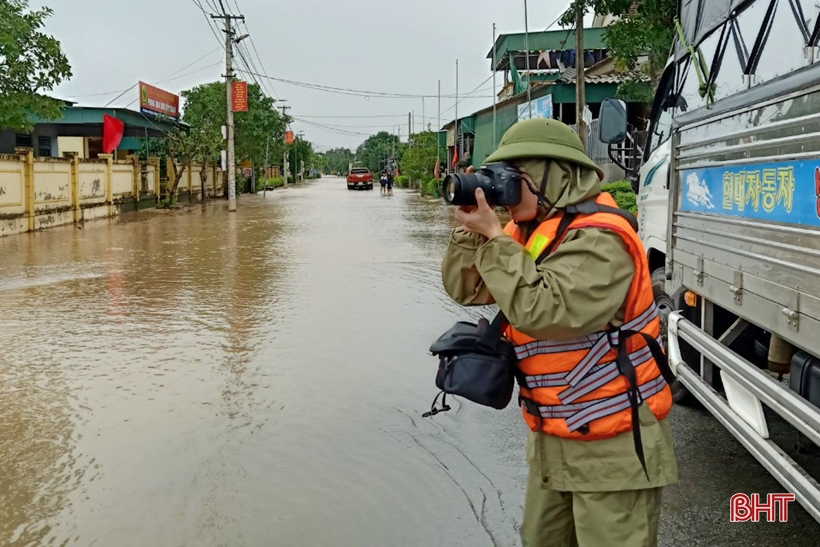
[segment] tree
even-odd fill
[[[630,77],[618,87],[618,95],[640,102],[651,103],[671,51],[675,33],[675,21],[677,6],[676,0],[646,0],[639,2],[628,0],[575,0],[561,19],[561,25],[568,26],[574,24],[576,8],[593,9],[597,14],[619,16],[617,21],[605,29],[604,39],[616,64],[616,69]]]
[[[312,164],[314,156],[313,144],[301,138],[297,138],[290,147],[289,155],[290,169],[294,176],[294,183],[296,180],[296,176],[300,170],[300,166],[304,165],[305,169],[309,169]]]
[[[403,146],[395,135],[383,131],[368,138],[356,151],[355,162],[359,165],[369,168],[371,172],[380,172],[386,165],[387,160],[394,157],[394,149],[395,151],[395,157],[400,157],[403,149]]]
[[[321,173],[326,174],[329,170],[329,162],[328,158],[327,153],[316,153],[314,156],[314,161],[313,163],[316,169],[318,169]]]
[[[248,160],[261,169],[265,167],[266,156],[269,163],[274,163],[274,159],[282,158],[285,151],[284,134],[287,121],[276,109],[274,99],[265,96],[263,92],[257,84],[251,83],[248,87],[248,111],[236,113],[234,117],[235,135],[235,162]],[[224,145],[222,137],[222,128],[225,123],[226,109],[226,88],[224,82],[211,82],[184,91],[180,94],[186,100],[182,119],[191,126],[191,135],[198,136],[198,146],[190,150],[194,160],[206,163],[210,160],[215,161]],[[202,185],[207,174],[203,171],[201,178]]]
[[[51,90],[72,75],[71,68],[58,40],[42,32],[45,19],[54,12],[46,6],[38,11],[27,12],[29,0],[0,0],[0,129],[11,129],[23,132],[30,132],[33,126],[31,116],[47,119],[59,119],[64,102],[44,96],[42,92]]]
[[[327,161],[327,168],[329,172],[347,173],[349,165],[354,160],[354,154],[351,150],[344,148],[329,149],[325,154]]]
[[[224,143],[222,136],[221,129],[225,119],[225,90],[224,85],[205,84],[182,92],[181,95],[186,102],[182,120],[191,126],[191,133],[197,144],[190,151],[193,160],[202,164],[200,179],[202,200],[206,199],[205,187],[208,167],[217,161]],[[221,91],[222,95],[218,96]]]
[[[402,174],[409,176],[412,181],[420,181],[432,177],[438,153],[438,134],[429,130],[421,133],[413,134],[401,157],[400,166]]]
[[[183,129],[176,129],[166,135],[167,157],[171,164],[174,174],[174,180],[166,182],[167,196],[165,204],[169,206],[175,203],[178,186],[187,167],[197,153],[197,148],[198,144],[196,136]]]

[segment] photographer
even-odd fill
[[[632,222],[599,187],[604,174],[585,154],[579,138],[569,127],[555,120],[535,119],[519,122],[508,131],[486,164],[500,166],[495,173],[514,173],[506,178],[496,177],[491,169],[482,169],[483,174],[459,175],[445,190],[445,200],[459,206],[454,216],[462,226],[454,230],[444,259],[442,275],[446,292],[461,305],[497,304],[509,323],[503,333],[515,348],[522,414],[530,430],[526,452],[530,468],[521,531],[523,547],[568,546],[592,547],[616,545],[622,547],[656,545],[662,487],[677,482],[677,469],[667,417],[672,403],[668,368],[658,342],[660,332],[646,256]],[[505,205],[513,220],[503,229],[501,225],[492,205]]]

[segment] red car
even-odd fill
[[[368,168],[360,167],[356,167],[351,169],[347,177],[347,184],[348,190],[362,189],[371,190],[373,189],[373,178],[371,173]]]

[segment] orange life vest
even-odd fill
[[[648,263],[642,244],[630,222],[617,214],[597,211],[590,214],[577,214],[563,234],[557,234],[563,213],[542,222],[526,242],[517,226],[512,222],[504,229],[506,233],[524,245],[533,258],[537,258],[550,243],[554,249],[568,231],[589,228],[606,229],[621,236],[634,263],[635,273],[626,298],[624,325],[619,328],[606,327],[595,333],[575,339],[555,341],[534,339],[509,326],[505,333],[515,346],[519,364],[520,399],[524,418],[531,430],[560,437],[579,440],[595,440],[609,438],[633,429],[637,421],[637,406],[644,400],[659,421],[667,416],[672,404],[671,391],[653,355],[653,349],[668,370],[659,345],[660,326],[654,299]],[[610,195],[603,193],[595,201],[596,205],[612,208],[617,207]],[[639,456],[643,462],[639,431],[635,435]]]

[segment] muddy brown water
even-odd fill
[[[454,411],[428,420],[420,417],[433,400],[435,360],[426,353],[430,343],[456,320],[492,314],[492,309],[464,310],[449,300],[440,287],[440,262],[452,222],[450,209],[398,189],[392,197],[346,190],[343,179],[330,178],[304,186],[239,199],[239,212],[230,215],[223,200],[174,212],[146,212],[107,221],[0,239],[0,545],[192,546],[517,546],[526,471],[523,451],[525,428],[513,405],[501,412],[453,402]],[[664,545],[724,545],[730,491],[778,490],[759,468],[704,412],[682,408],[673,414],[684,485],[669,490],[663,528]],[[797,523],[768,533],[736,528],[730,538],[752,546],[817,527],[805,514]],[[717,466],[723,480],[709,479],[702,471],[703,452],[715,449],[721,447]]]

